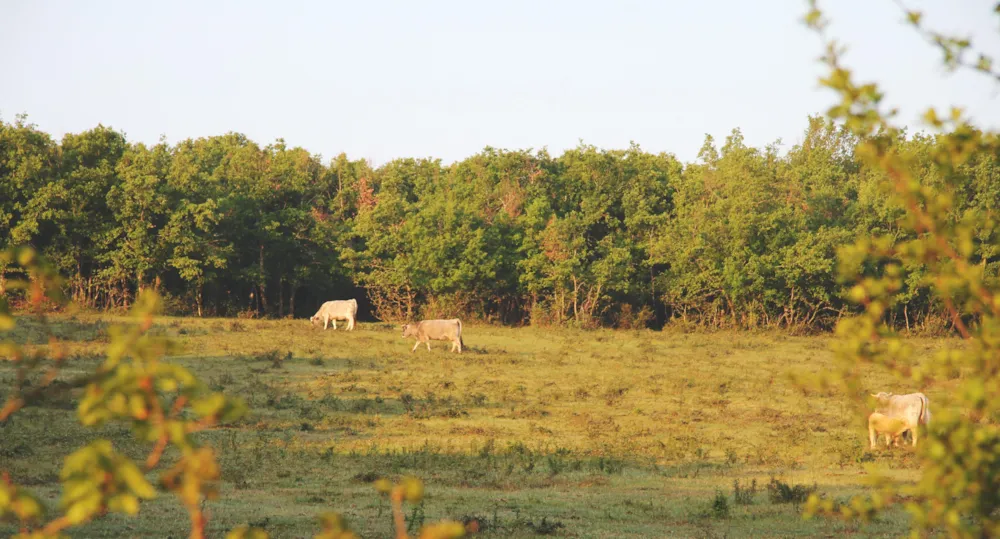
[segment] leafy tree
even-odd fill
[[[55,212],[53,222],[59,229],[59,233],[50,236],[50,242],[43,252],[71,277],[70,282],[82,302],[95,305],[98,300],[91,292],[95,283],[104,293],[104,304],[109,307],[126,306],[129,300],[127,289],[129,277],[113,266],[100,265],[104,245],[114,245],[110,238],[114,235],[115,221],[108,203],[108,194],[119,181],[116,165],[128,147],[123,134],[103,125],[82,133],[65,135],[60,145],[61,151],[60,176],[58,181],[49,185],[52,189],[51,197],[41,193],[44,198],[36,207],[43,213]]]
[[[182,279],[193,286],[198,317],[203,315],[203,294],[206,284],[214,282],[217,276],[217,271],[226,267],[233,248],[218,234],[219,220],[218,204],[210,199],[201,203],[193,203],[184,199],[172,214],[162,233],[162,238],[170,247],[168,263],[177,270]]]
[[[120,181],[113,185],[107,195],[108,205],[114,217],[115,226],[108,235],[102,259],[109,263],[117,274],[133,276],[140,291],[151,282],[158,289],[166,268],[166,243],[159,234],[170,217],[172,200],[166,186],[170,160],[169,148],[164,142],[150,149],[141,144],[134,145],[124,153],[117,167]]]
[[[438,231],[422,230],[415,234],[412,220],[418,212],[418,194],[423,187],[431,184],[441,173],[439,161],[430,160],[401,159],[386,164],[374,179],[363,178],[359,183],[358,213],[354,220],[355,244],[344,251],[344,260],[360,284],[366,286],[378,316],[391,320],[409,319],[416,313],[418,295],[426,290],[430,267],[420,264],[415,251],[422,249],[421,243],[431,240]]]
[[[49,136],[27,122],[27,116],[18,116],[13,124],[0,122],[0,249],[18,245],[31,244],[40,234],[43,222],[53,219],[51,213],[39,209],[40,190],[48,191],[47,187],[53,180],[56,172],[58,148]],[[0,265],[0,299],[6,295],[6,265]]]

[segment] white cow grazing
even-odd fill
[[[877,411],[891,418],[896,418],[904,421],[906,425],[912,436],[912,445],[916,445],[918,436],[917,431],[918,425],[928,425],[930,420],[929,399],[922,393],[914,393],[903,395],[897,395],[885,392],[870,395],[879,403]]]
[[[322,321],[324,330],[328,328],[328,323],[332,321],[333,329],[337,329],[336,320],[346,320],[348,323],[347,330],[353,330],[355,325],[355,319],[358,308],[357,299],[350,299],[348,300],[335,300],[325,302],[316,313],[309,319],[313,326],[317,326]]]
[[[450,319],[448,320],[427,320],[402,326],[402,338],[415,337],[417,341],[410,353],[414,352],[421,343],[425,343],[429,352],[431,349],[429,340],[444,340],[452,342],[451,352],[457,350],[460,354],[464,345],[461,335],[462,331],[462,322],[458,319]]]
[[[887,416],[877,412],[871,413],[868,420],[869,428],[869,436],[870,446],[872,449],[876,448],[878,435],[885,434],[886,438],[887,446],[899,445],[899,441],[902,435],[909,427],[905,421],[897,418]]]

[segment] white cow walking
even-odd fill
[[[928,425],[930,420],[929,399],[922,393],[914,393],[903,395],[897,395],[885,392],[870,395],[878,402],[878,412],[890,418],[895,418],[903,421],[906,426],[904,430],[909,430],[912,436],[912,445],[916,446],[918,437],[917,431],[919,425]]]
[[[336,320],[346,320],[348,323],[347,330],[353,330],[355,325],[355,320],[358,308],[357,299],[350,299],[348,300],[335,300],[325,302],[316,313],[309,319],[313,326],[318,326],[321,320],[323,323],[323,330],[327,329],[329,323],[332,321],[333,329],[337,329]]]
[[[458,319],[450,319],[446,320],[427,320],[402,326],[402,337],[416,337],[416,342],[411,352],[415,351],[420,344],[426,344],[427,350],[431,351],[430,340],[443,340],[452,342],[452,350],[461,353],[464,345],[461,335],[462,331],[462,322]]]

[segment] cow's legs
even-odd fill
[[[333,328],[335,331],[337,328],[337,323],[336,325],[337,319],[335,318],[333,318],[331,319]]]
[[[354,329],[355,321],[353,317],[349,317],[348,320],[347,318],[348,322],[347,330],[352,330]]]
[[[917,428],[916,426],[910,430],[912,438],[912,446],[916,447],[917,443],[918,433],[917,435],[918,426]]]
[[[328,327],[329,319],[327,316],[324,316],[324,329],[325,331]]]
[[[413,348],[411,349],[411,353],[415,351],[420,344],[421,344],[419,340],[417,340]]]
[[[427,341],[425,341],[426,346],[428,351],[431,351],[431,347],[430,342],[428,339]]]

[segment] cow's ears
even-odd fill
[[[878,398],[878,395],[874,394],[870,394],[870,396],[874,398]]]

